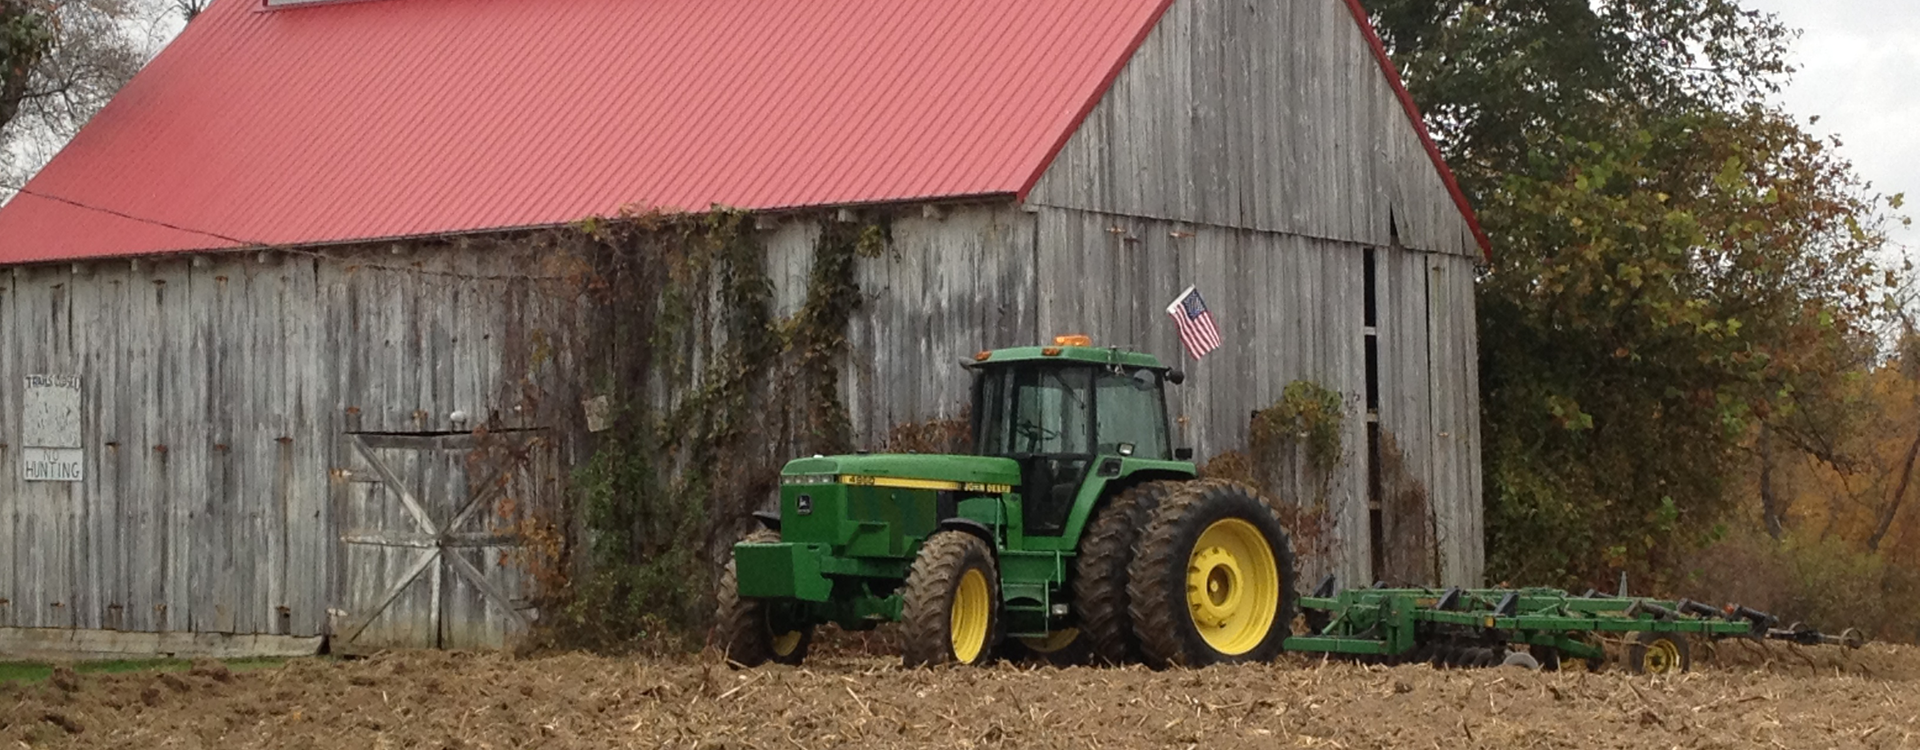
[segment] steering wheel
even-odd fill
[[[1026,421],[1017,421],[1014,426],[1016,434],[1027,440],[1030,446],[1059,438],[1062,433],[1047,428],[1039,424]]]

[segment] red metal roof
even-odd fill
[[[0,264],[260,245],[306,244],[559,224],[633,205],[700,210],[715,204],[760,209],[1025,193],[1105,90],[1171,0],[377,0],[264,10],[260,0],[216,0],[0,212]]]

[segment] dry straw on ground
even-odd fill
[[[1291,658],[1281,664],[1156,673],[1142,669],[985,668],[907,671],[879,657],[825,657],[803,669],[730,670],[708,657],[663,660],[567,655],[517,659],[506,655],[407,653],[353,661],[300,660],[275,669],[234,673],[206,667],[182,674],[71,675],[40,685],[0,687],[0,746],[143,748],[558,748],[669,747],[679,748],[988,747],[1029,748],[1292,748],[1895,748],[1920,746],[1920,649],[1875,645],[1857,652],[1722,643],[1714,664],[1670,678],[1531,672],[1515,668],[1464,671],[1326,664]]]

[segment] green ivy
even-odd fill
[[[1256,413],[1253,419],[1251,441],[1256,453],[1264,453],[1263,447],[1274,444],[1303,447],[1310,466],[1323,473],[1331,473],[1339,464],[1343,454],[1344,406],[1340,393],[1310,380],[1296,380],[1285,386],[1281,399],[1271,407]]]
[[[798,424],[807,452],[844,452],[851,444],[851,418],[839,397],[838,359],[848,351],[847,328],[863,297],[856,278],[859,259],[879,257],[891,241],[886,225],[821,221],[804,303],[792,317],[776,320],[764,246],[748,213],[718,208],[701,215],[649,213],[583,221],[575,227],[593,246],[597,277],[587,285],[599,290],[602,305],[614,310],[613,343],[632,348],[619,359],[627,377],[609,377],[617,407],[615,427],[600,436],[598,448],[573,476],[587,538],[584,575],[570,590],[555,635],[570,645],[617,648],[695,632],[710,617],[713,571],[708,550],[730,542],[734,523],[758,506],[761,492],[737,497],[742,472],[784,436],[770,425]]]

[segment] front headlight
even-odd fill
[[[782,480],[784,484],[797,485],[820,485],[837,483],[837,475],[798,475],[784,476]]]

